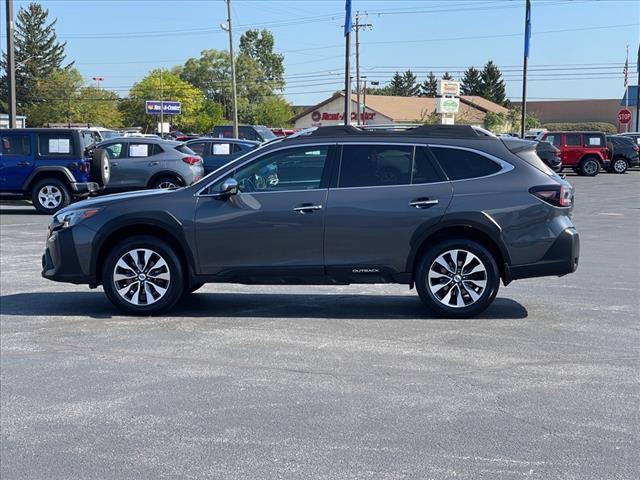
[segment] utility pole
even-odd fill
[[[526,0],[525,20],[524,51],[523,77],[522,100],[521,132],[521,138],[524,138],[526,127],[526,104],[527,82],[527,75],[529,51],[531,32],[531,5],[530,0]]]
[[[372,27],[372,24],[364,24],[360,23],[360,11],[356,12],[354,29],[355,31],[356,55],[356,80],[357,102],[358,107],[357,112],[357,123],[358,125],[362,124],[360,115],[361,107],[360,96],[361,92],[359,58],[359,30],[362,28],[367,28]],[[363,15],[366,16],[366,13]]]
[[[345,93],[344,116],[343,120],[345,125],[350,125],[351,109],[351,86],[350,63],[350,42],[350,36],[352,28],[351,7],[351,0],[345,0],[345,21],[344,25],[345,47]]]
[[[637,67],[638,79],[636,87],[636,119],[635,124],[636,132],[640,132],[640,44],[638,48],[637,59]]]
[[[8,92],[8,106],[9,128],[16,128],[16,108],[17,110],[16,100],[15,60],[14,35],[13,10],[13,0],[6,0],[6,5],[7,47],[7,70]]]
[[[164,129],[164,110],[163,97],[164,93],[163,92],[163,72],[161,68],[160,73],[160,101],[161,105],[160,114],[160,135],[161,139],[163,137]]]
[[[235,67],[235,63],[233,49],[232,17],[231,12],[231,0],[226,0],[227,6],[227,11],[228,15],[226,29],[223,25],[222,29],[228,31],[229,37],[229,51],[231,66],[232,87],[233,107],[233,138],[239,138],[238,125],[237,98]]]

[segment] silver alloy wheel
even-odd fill
[[[596,160],[587,160],[584,165],[584,170],[588,175],[592,175],[598,172],[598,164]]]
[[[169,180],[165,180],[158,184],[157,188],[162,189],[176,189],[177,187],[177,185],[173,182]]]
[[[443,253],[434,260],[429,269],[427,281],[431,293],[439,302],[448,307],[457,308],[468,307],[480,299],[487,286],[487,269],[481,260],[471,252],[461,249],[453,249]]]
[[[113,272],[113,281],[115,289],[121,298],[134,305],[139,306],[151,305],[163,298],[169,287],[171,278],[168,265],[162,256],[153,250],[142,248],[137,248],[127,252],[119,258]]]
[[[63,196],[61,190],[57,187],[53,185],[44,185],[38,192],[38,199],[41,205],[48,209],[54,209],[59,207],[62,202]]]
[[[614,162],[613,166],[613,170],[617,173],[623,173],[627,170],[627,165],[626,161],[622,159],[619,159]]]

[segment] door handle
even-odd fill
[[[113,167],[117,167],[118,165],[118,163],[116,162],[110,162],[110,166]]]
[[[321,210],[323,205],[303,204],[293,209],[295,212],[303,214],[310,213],[314,211]]]
[[[420,209],[429,208],[438,204],[440,200],[434,199],[435,200],[423,199],[417,199],[410,202],[409,205],[412,207]]]
[[[153,162],[149,162],[148,166],[156,166],[160,163],[156,161]]]
[[[20,161],[22,162],[17,162],[16,166],[28,166],[31,164],[27,161]]]

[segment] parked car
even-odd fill
[[[190,185],[204,177],[204,171],[202,159],[183,143],[153,138],[141,137],[124,137],[99,143],[96,147],[105,151],[111,166],[111,178],[106,191],[128,190],[150,188],[176,188]]]
[[[536,152],[541,159],[555,172],[561,172],[562,168],[562,163],[560,155],[560,149],[554,146],[550,143],[546,141],[538,141],[536,147]]]
[[[231,139],[203,137],[193,140],[187,141],[186,145],[203,158],[205,174],[208,174],[228,163],[232,160],[258,147],[261,143],[248,140]]]
[[[542,134],[540,140],[548,142],[560,149],[560,156],[563,168],[570,168],[580,175],[589,176],[595,176],[608,158],[610,153],[607,144],[605,134],[600,132],[570,132],[550,131]]]
[[[207,281],[261,284],[301,284],[399,283],[417,287],[420,298],[432,312],[449,317],[466,317],[479,314],[493,302],[501,281],[506,285],[518,278],[571,274],[578,266],[579,236],[571,220],[573,187],[554,173],[537,156],[534,143],[515,139],[507,141],[466,126],[425,125],[405,131],[366,131],[353,127],[323,127],[304,135],[274,141],[234,161],[194,185],[179,190],[138,192],[104,197],[62,210],[51,219],[41,275],[51,280],[102,286],[108,298],[124,312],[139,315],[156,314],[173,306],[183,294],[195,291]],[[393,178],[383,173],[379,159],[392,157],[401,174]]]
[[[39,213],[52,214],[67,206],[75,199],[82,198],[99,191],[108,184],[110,177],[110,166],[103,151],[96,151],[92,158],[86,150],[86,146],[94,142],[96,138],[95,134],[87,129],[41,128],[28,128],[24,129],[0,129],[0,197],[5,198],[30,200]]]
[[[605,160],[604,165],[605,170],[613,173],[617,173],[621,174],[626,172],[629,167],[638,167],[640,162],[639,157],[640,146],[634,142],[633,138],[619,135],[607,135],[606,139],[609,144],[610,152],[609,158]]]
[[[240,125],[238,129],[238,138],[241,139],[263,142],[269,141],[278,138],[269,128],[259,125]],[[221,125],[219,126],[215,126],[211,134],[212,137],[221,138],[233,138],[233,125]]]
[[[632,138],[634,142],[638,145],[640,145],[640,133],[638,132],[629,132],[625,133],[621,133],[618,135],[622,136]]]

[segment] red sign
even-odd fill
[[[626,124],[630,123],[632,116],[632,112],[629,110],[625,108],[626,109],[622,109],[618,112],[617,117],[618,122],[622,124]]]
[[[316,122],[323,121],[342,121],[344,117],[343,113],[335,112],[337,113],[329,112],[322,112],[315,110],[311,115],[312,121]],[[377,114],[374,112],[368,112],[362,113],[360,113],[361,120],[373,120]],[[357,119],[357,112],[351,112],[351,120],[354,121]]]

